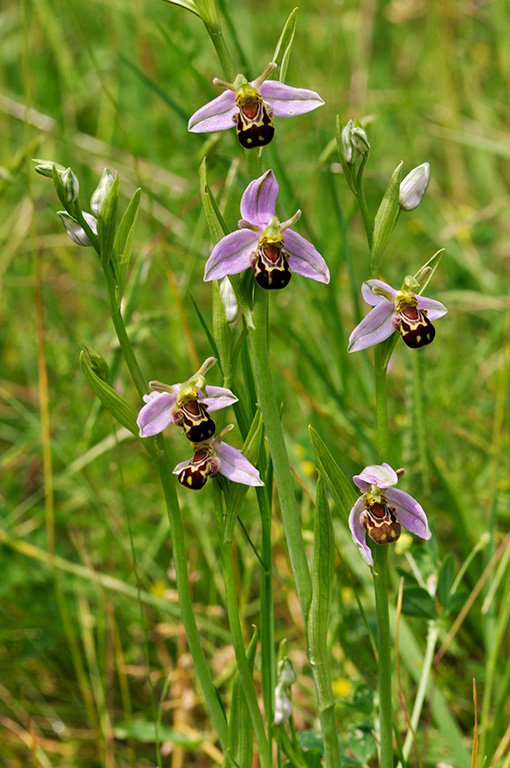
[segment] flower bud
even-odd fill
[[[114,182],[114,177],[108,168],[105,168],[97,186],[91,197],[90,202],[92,213],[96,216],[98,216],[99,212],[106,197]]]
[[[33,158],[32,162],[36,163],[34,170],[39,174],[45,177],[49,178],[53,178],[53,166],[56,167],[58,172],[61,173],[65,170],[64,167],[58,164],[51,161],[46,160],[37,158]]]
[[[86,232],[76,220],[66,212],[62,211],[58,211],[57,213],[60,217],[66,229],[68,234],[72,241],[81,246],[91,246],[92,244]],[[83,216],[90,227],[94,234],[97,234],[97,223],[95,217],[88,213],[83,212]]]
[[[370,144],[368,140],[368,137],[364,129],[360,126],[354,126],[351,131],[351,142],[354,147],[362,154],[366,153],[371,149]]]
[[[414,210],[418,206],[428,187],[430,176],[430,166],[427,161],[412,170],[403,180],[400,185],[399,196],[399,202],[402,209],[408,211]]]
[[[101,379],[106,382],[108,382],[109,376],[109,369],[108,365],[106,361],[102,355],[96,352],[87,349],[90,365],[94,373]]]
[[[356,163],[360,156],[368,153],[371,147],[366,132],[359,124],[355,124],[351,118],[341,131],[341,140],[343,152],[346,162],[350,164]]]
[[[282,685],[277,685],[275,689],[274,723],[277,725],[287,722],[292,714],[292,705],[287,693],[287,689]]]
[[[61,175],[61,180],[67,202],[72,203],[77,200],[79,192],[79,183],[76,176],[69,166]]]
[[[234,322],[238,313],[238,304],[231,284],[227,276],[219,283],[219,291],[225,310],[225,314],[227,322],[230,323]]]

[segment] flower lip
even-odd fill
[[[354,481],[363,493],[354,504],[349,515],[349,524],[352,536],[363,558],[368,565],[373,565],[373,558],[371,550],[366,541],[366,532],[378,544],[392,543],[398,539],[402,527],[425,540],[431,538],[426,515],[422,507],[412,496],[394,487],[402,473],[395,472],[388,463],[381,465],[369,465],[358,475],[354,476]]]
[[[239,449],[233,447],[223,441],[222,437],[228,429],[226,428],[218,437],[194,445],[194,457],[189,461],[179,462],[172,472],[179,475],[179,482],[185,486],[197,490],[203,487],[208,477],[219,472],[233,482],[251,486],[260,486],[264,485],[258,470],[249,462]],[[184,482],[180,481],[182,476]],[[191,477],[191,482],[187,479]]]

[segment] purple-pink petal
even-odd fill
[[[233,117],[238,111],[235,101],[235,95],[233,91],[227,90],[206,104],[194,113],[190,119],[188,125],[188,130],[192,132],[208,132],[224,130],[234,127]]]
[[[244,456],[241,451],[223,442],[213,441],[216,454],[221,461],[219,472],[232,481],[251,486],[262,486],[264,484],[260,478],[259,472]]]
[[[242,219],[256,225],[266,226],[275,213],[275,205],[279,187],[278,183],[272,170],[269,170],[260,177],[249,184],[243,194],[240,207]]]
[[[323,100],[316,92],[306,89],[292,87],[275,80],[266,80],[261,84],[260,91],[265,101],[267,101],[273,109],[274,116],[279,117],[289,117],[306,113],[311,111],[324,104]]]
[[[369,465],[358,475],[354,476],[353,480],[360,490],[366,492],[371,485],[375,485],[380,489],[385,490],[391,486],[396,485],[398,481],[398,477],[396,473],[388,463],[385,462],[381,465]]]
[[[394,310],[393,306],[390,302],[385,300],[374,307],[353,331],[350,336],[348,350],[350,352],[358,351],[379,343],[388,338],[395,330],[392,321]]]
[[[354,543],[357,545],[363,558],[368,565],[373,566],[373,561],[372,553],[366,542],[366,532],[360,521],[360,516],[365,507],[363,497],[360,497],[355,503],[350,512],[349,517],[349,525]]]
[[[292,230],[286,229],[283,234],[284,249],[288,256],[289,266],[292,272],[323,283],[329,283],[330,275],[327,265],[324,259],[312,244],[302,236]]]
[[[417,301],[417,309],[424,310],[427,312],[427,318],[431,321],[435,320],[447,313],[447,309],[440,301],[417,295],[416,297]]]
[[[206,396],[199,396],[199,402],[206,406],[209,412],[215,411],[229,406],[235,403],[238,399],[229,389],[215,386],[206,386]]]
[[[389,301],[385,297],[374,293],[373,292],[372,287],[377,286],[388,292],[394,297],[396,293],[396,290],[386,283],[377,279],[372,279],[362,283],[362,296],[366,303],[370,304],[371,306],[375,306],[382,301]]]
[[[137,420],[137,424],[139,428],[141,437],[149,437],[160,433],[173,422],[172,413],[176,403],[175,395],[168,392],[152,392],[150,395],[144,396],[145,404],[140,411]]]
[[[385,496],[390,504],[394,504],[397,510],[397,518],[405,529],[414,534],[426,540],[430,538],[431,536],[426,515],[420,504],[411,496],[405,492],[394,488],[388,488],[385,492]]]
[[[250,257],[251,253],[256,249],[259,235],[249,230],[243,228],[225,236],[214,248],[205,266],[204,280],[208,281],[222,278],[228,275],[236,274],[245,270],[251,266]]]

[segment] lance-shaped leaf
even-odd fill
[[[225,519],[224,541],[232,541],[236,522],[239,510],[248,490],[248,486],[237,483],[230,487],[227,499],[227,509]],[[263,434],[263,423],[260,407],[257,407],[257,411],[253,420],[242,449],[242,454],[250,463],[257,464],[261,447]]]
[[[131,432],[138,437],[137,414],[130,404],[125,401],[112,387],[104,381],[93,371],[89,353],[83,350],[80,354],[80,363],[84,376],[91,387],[104,406],[119,423]]]
[[[377,212],[375,219],[372,246],[371,264],[372,274],[376,274],[378,270],[379,261],[385,249],[390,236],[395,226],[400,210],[399,195],[403,160],[397,167],[393,173]]]
[[[234,679],[232,695],[231,708],[227,740],[227,766],[235,766],[235,768],[251,768],[253,756],[253,727],[242,683],[238,672]],[[249,669],[253,673],[258,637],[258,629],[254,627],[253,635],[247,650],[247,658]]]
[[[100,247],[101,261],[104,267],[109,263],[112,253],[115,236],[118,199],[119,191],[119,178],[117,173],[115,180],[107,194],[100,208],[97,219],[98,236]]]
[[[274,54],[272,58],[272,62],[276,63],[279,70],[279,76],[278,78],[280,82],[285,82],[286,73],[291,50],[294,38],[296,23],[296,17],[298,9],[296,6],[290,14],[283,29],[280,37],[276,46]],[[275,75],[278,70],[276,69],[272,76]]]
[[[165,0],[167,3],[184,8],[189,11],[198,16],[200,15],[197,9],[193,0]]]
[[[330,603],[334,573],[334,562],[335,550],[334,535],[331,515],[326,495],[324,481],[319,471],[317,487],[314,521],[314,544],[312,574],[312,595],[307,624],[308,651],[310,660],[313,667],[319,707],[319,711],[332,704],[333,700],[329,664],[329,655],[327,643]]]
[[[340,468],[323,441],[316,431],[310,425],[309,430],[312,445],[318,468],[324,477],[326,481],[331,494],[341,513],[345,524],[347,525],[348,517],[350,510],[358,497],[351,482],[345,475]]]

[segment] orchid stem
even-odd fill
[[[214,483],[215,514],[220,545],[220,554],[225,590],[226,606],[238,670],[251,719],[258,747],[260,764],[261,768],[271,768],[272,764],[269,743],[265,730],[262,716],[258,703],[252,675],[248,662],[244,645],[237,601],[235,580],[233,566],[232,540],[224,540],[222,499],[219,487]]]
[[[368,153],[363,158],[356,179],[356,195],[362,216],[366,235],[370,251],[372,250],[372,243],[374,223],[367,206],[365,194],[363,173],[366,162],[368,158]]]
[[[391,642],[389,622],[388,579],[388,548],[384,545],[374,545],[372,549],[374,561],[372,571],[375,593],[378,648],[379,707],[380,729],[380,768],[393,768],[393,747],[392,742],[393,728],[391,672]],[[378,344],[375,348],[375,377],[379,459],[381,463],[389,460],[389,439],[386,378],[387,361],[383,347]]]
[[[170,535],[172,546],[172,551],[181,616],[188,644],[193,660],[195,669],[206,703],[223,750],[226,754],[227,746],[227,722],[205,658],[196,622],[187,573],[187,562],[183,527],[175,485],[175,481],[171,472],[163,438],[159,435],[158,444],[161,449],[157,464],[165,498],[170,528]]]
[[[272,459],[286,538],[297,590],[305,625],[311,600],[311,579],[301,531],[301,522],[281,424],[279,410],[274,391],[269,362],[268,335],[268,292],[255,285],[255,291],[253,313],[254,329],[250,331],[250,342],[253,366],[257,390]]]

